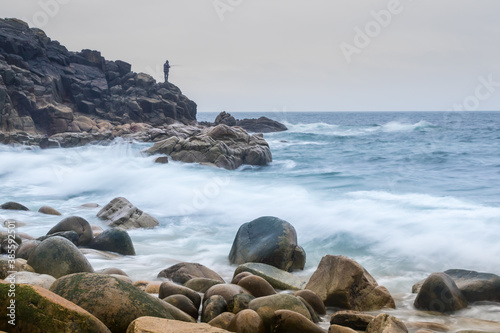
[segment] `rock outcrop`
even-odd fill
[[[256,119],[247,119],[247,118],[239,120],[234,118],[232,115],[224,111],[223,110],[216,118],[213,124],[211,123],[204,123],[207,125],[212,126],[216,126],[222,124],[229,126],[237,126],[241,127],[247,131],[257,133],[267,133],[285,131],[289,129],[283,124],[279,122],[263,116]]]
[[[97,217],[104,220],[112,227],[120,227],[125,229],[144,228],[153,228],[159,225],[159,221],[155,218],[139,209],[123,197],[117,197],[111,201],[97,213]]]
[[[185,123],[195,122],[196,118],[196,104],[183,95],[179,88],[170,83],[158,83],[148,74],[131,72],[131,64],[121,61],[107,61],[98,51],[86,50],[79,52],[71,52],[58,42],[50,39],[42,30],[29,27],[26,23],[15,19],[1,19],[0,24],[0,111],[0,130],[5,132],[20,131],[52,135],[57,133],[72,132],[82,132],[95,133],[107,131],[110,126],[135,122],[142,122],[156,126],[177,121]]]

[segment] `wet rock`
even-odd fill
[[[103,231],[104,233],[104,229],[99,226],[95,225],[91,225],[91,227],[94,237],[96,237],[102,233]]]
[[[120,227],[125,229],[140,228],[153,228],[159,225],[159,221],[130,203],[127,199],[120,197],[114,199],[104,207],[97,213],[98,217],[104,220],[112,227]]]
[[[215,120],[214,124],[215,126],[218,125],[223,124],[229,126],[236,126],[236,120],[231,114],[224,112],[226,111],[221,111],[223,112],[219,113]]]
[[[0,209],[9,210],[14,210],[29,211],[29,209],[23,205],[16,202],[7,202],[1,205],[0,204]]]
[[[193,302],[186,296],[177,294],[178,295],[172,295],[165,298],[164,301],[176,307],[187,314],[194,318],[196,320],[198,317],[198,308],[196,308]]]
[[[279,132],[289,130],[285,125],[281,123],[263,116],[256,119],[244,119],[236,121],[236,125],[241,127],[250,132],[263,133]]]
[[[242,264],[250,262],[264,263],[286,271],[290,271],[295,268],[299,269],[303,269],[305,262],[305,253],[302,248],[297,245],[297,237],[295,229],[290,223],[275,217],[268,217],[262,217],[242,225],[239,229],[234,240],[229,256],[229,259],[232,264]]]
[[[204,278],[194,278],[189,280],[183,285],[186,287],[198,292],[203,293],[204,293],[211,287],[218,284],[224,284],[221,281],[212,279]]]
[[[244,278],[239,281],[238,285],[248,291],[252,295],[257,298],[259,297],[273,295],[277,293],[272,286],[264,279],[258,276],[254,275],[252,276],[248,276]]]
[[[168,164],[168,162],[169,160],[167,156],[159,156],[161,157],[157,157],[154,162],[160,164]]]
[[[375,317],[371,315],[360,312],[354,311],[338,311],[332,315],[330,322],[333,325],[338,325],[348,327],[355,330],[365,331],[368,325]]]
[[[165,278],[170,279],[175,282],[180,284],[184,284],[188,281],[195,278],[205,278],[210,279],[217,280],[224,283],[224,281],[220,275],[203,265],[196,263],[188,263],[184,262],[182,263],[176,264],[168,268],[163,270],[158,274],[158,278]]]
[[[328,333],[356,333],[360,331],[356,331],[348,327],[338,325],[334,324],[329,327]]]
[[[255,299],[255,297],[251,295],[247,294],[238,294],[234,296],[233,297],[228,303],[227,301],[227,310],[232,313],[236,314],[243,310],[248,309],[249,305],[250,302]]]
[[[273,318],[274,324],[273,322],[274,328],[273,332],[278,333],[326,333],[326,331],[322,329],[310,320],[304,316],[296,312],[288,310],[279,310],[275,312],[275,317]]]
[[[256,312],[252,310],[246,309],[238,313],[231,321],[229,325],[228,330],[232,332],[243,333],[266,333],[263,321],[260,317]]]
[[[366,330],[366,333],[408,333],[407,329],[403,322],[396,318],[390,315],[386,314],[381,314],[376,316],[374,320],[370,322]]]
[[[302,315],[309,320],[311,319],[309,311],[302,301],[296,297],[291,295],[283,294],[274,295],[258,298],[252,300],[249,305],[249,309],[256,311],[262,319],[266,328],[266,329],[271,327],[273,322],[274,316],[275,311],[282,310],[288,310],[296,312]]]
[[[150,317],[140,317],[132,322],[125,333],[147,333],[151,332],[160,333],[177,333],[181,332],[200,333],[229,333],[229,331],[202,323],[189,323],[173,320]]]
[[[91,241],[87,246],[93,249],[118,253],[124,255],[136,255],[135,250],[131,239],[129,235],[125,230],[115,229],[108,229],[100,234]]]
[[[93,239],[93,235],[92,230],[89,223],[85,219],[76,216],[72,216],[64,219],[57,224],[52,228],[48,231],[47,235],[50,235],[59,232],[69,231],[73,231],[77,233],[79,237],[78,240],[78,245],[87,245]]]
[[[40,274],[32,272],[23,271],[17,272],[12,274],[5,278],[5,280],[10,281],[15,281],[16,284],[24,284],[35,285],[47,289],[49,289],[52,284],[56,279],[52,276],[45,274]]]
[[[64,238],[56,236],[47,239],[40,243],[34,250],[28,259],[28,263],[37,273],[48,274],[57,278],[73,273],[88,272],[92,272],[94,271],[91,265],[86,258],[73,243]]]
[[[238,284],[240,280],[244,278],[245,277],[255,275],[249,272],[242,272],[237,274],[232,278],[231,284]]]
[[[95,273],[113,275],[118,275],[127,276],[128,278],[128,274],[127,274],[122,270],[117,268],[111,267],[110,268],[106,268],[99,270],[95,271]]]
[[[312,307],[305,299],[300,296],[294,296],[296,297],[305,305],[309,312],[311,319],[314,323],[319,323],[320,321],[320,319],[318,315],[314,309]]]
[[[178,285],[168,281],[164,281],[160,286],[159,293],[159,298],[162,299],[172,295],[183,295],[188,297],[192,301],[196,308],[199,308],[201,304],[201,296],[196,292],[190,289],[183,286]]]
[[[237,285],[231,284],[220,284],[213,286],[207,290],[207,291],[204,295],[204,299],[208,299],[210,297],[214,295],[218,295],[222,296],[225,300],[227,302],[229,302],[235,295],[242,294],[249,294],[248,291]]]
[[[363,311],[368,311],[381,309],[386,307],[395,308],[395,304],[392,297],[385,287],[379,286],[375,280],[363,267],[353,260],[344,256],[334,256],[328,255],[323,257],[316,271],[314,272],[305,288],[314,292],[321,297],[326,306],[332,306],[350,310]]]
[[[453,312],[467,307],[467,301],[451,277],[444,273],[432,273],[425,281],[416,297],[414,304],[416,308],[421,310],[441,312],[444,313]]]
[[[26,241],[25,241],[17,248],[16,253],[16,258],[19,258],[27,260],[36,247],[41,243],[41,241],[35,240],[28,240]]]
[[[60,232],[56,232],[52,234],[44,236],[37,238],[38,241],[42,242],[47,239],[49,238],[56,237],[61,237],[66,239],[73,243],[76,246],[78,246],[79,239],[79,235],[74,231],[62,231]]]
[[[48,206],[43,206],[37,211],[43,214],[50,215],[57,215],[55,216],[63,215],[60,212],[53,208]]]
[[[204,298],[204,301],[201,318],[201,321],[207,323],[209,322],[221,314],[227,311],[227,303],[223,296],[217,295],[212,295],[212,296]]]
[[[238,266],[234,273],[235,277],[241,273],[246,272],[259,276],[263,278],[267,281],[275,288],[281,290],[299,290],[304,288],[306,284],[306,280],[300,277],[295,276],[287,272],[266,264],[256,263],[248,263]]]
[[[55,332],[109,333],[111,331],[98,319],[94,316],[80,307],[65,299],[39,286],[17,284],[15,289],[16,293],[15,314],[15,326],[10,325],[6,319],[0,320],[0,330],[8,332],[28,332],[32,333]],[[9,283],[0,282],[0,295],[8,295],[9,288]],[[3,309],[7,309],[10,301],[8,297],[0,297],[0,305]]]
[[[235,316],[236,315],[230,312],[224,312],[207,323],[211,326],[224,329],[227,330],[228,327],[232,320]]]
[[[13,265],[9,260],[8,258],[4,257],[0,257],[0,279],[4,279],[13,271],[19,272],[23,271],[30,272],[34,272],[34,270],[29,264],[28,265],[26,260],[22,259],[15,259]]]
[[[418,329],[425,330],[433,332],[450,332],[451,328],[449,326],[437,323],[427,322],[407,322],[406,325],[408,329]]]
[[[326,310],[323,302],[319,296],[317,294],[310,290],[300,290],[293,293],[293,295],[297,297],[299,296],[303,298],[314,310],[317,314],[321,315],[325,315],[326,314]]]
[[[148,316],[173,319],[173,317],[168,311],[163,304],[164,302],[142,291],[130,284],[110,276],[101,274],[82,273],[78,273],[62,277],[56,280],[49,290],[78,305],[86,310],[102,321],[112,332],[125,332],[130,323],[139,317]]]

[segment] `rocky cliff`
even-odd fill
[[[29,27],[26,23],[15,19],[0,19],[0,132],[17,132],[22,131],[32,134],[45,134],[50,135],[67,132],[79,132],[100,133],[120,124],[145,123],[156,127],[177,122],[188,124],[196,121],[196,104],[183,95],[179,88],[170,83],[158,83],[148,74],[131,72],[131,65],[122,61],[107,61],[98,51],[86,50],[79,52],[71,52],[58,42],[50,39],[42,30]]]

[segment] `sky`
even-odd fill
[[[167,58],[172,66],[169,81],[180,87],[184,94],[197,103],[199,112],[240,111],[383,111],[500,110],[500,0],[216,0],[1,0],[0,16],[20,18],[37,27],[72,51],[87,49],[99,50],[106,59],[128,61],[134,71],[147,73],[163,81],[163,64]]]

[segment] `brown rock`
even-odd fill
[[[129,277],[127,276],[129,275],[122,270],[117,268],[111,267],[107,268],[105,268],[94,272],[101,274],[116,275],[121,275]]]
[[[380,314],[373,319],[367,327],[366,333],[408,333],[406,326],[398,319],[390,315],[386,314]]]
[[[252,273],[244,271],[244,272],[239,273],[234,276],[231,282],[231,284],[238,284],[240,280],[244,278],[245,277],[253,275]]]
[[[48,206],[42,206],[38,211],[38,212],[49,215],[62,215],[62,214],[53,208]]]
[[[196,308],[194,304],[187,296],[183,295],[171,295],[162,300],[176,307],[187,314],[194,318],[196,321],[198,318],[198,308]]]
[[[348,327],[337,325],[331,325],[329,328],[328,333],[357,333],[360,331],[356,331]]]
[[[282,310],[290,310],[298,313],[304,316],[309,320],[311,320],[310,312],[301,300],[294,296],[285,294],[278,294],[274,295],[257,298],[251,301],[249,305],[249,309],[256,311],[262,319],[266,328],[269,329],[272,325],[273,320],[275,311]]]
[[[251,295],[247,294],[236,294],[227,304],[228,311],[234,313],[232,314],[236,314],[243,310],[248,309],[250,302],[255,299],[255,297]]]
[[[0,204],[0,209],[9,210],[16,210],[29,211],[29,209],[23,205],[16,202],[7,202],[1,205]]]
[[[467,301],[451,277],[444,273],[433,273],[426,279],[415,300],[414,305],[417,309],[445,313],[456,311],[467,307]]]
[[[355,330],[365,331],[368,325],[375,317],[371,315],[355,311],[338,311],[332,315],[330,322],[333,325],[338,325],[347,327],[351,328]]]
[[[0,259],[0,279],[5,279],[11,273],[8,273],[12,271],[21,272],[19,271],[35,272],[33,268],[28,264],[26,260],[22,259],[15,259],[13,264],[14,266],[12,269],[11,265],[12,263],[5,257],[1,258]]]
[[[196,333],[231,333],[228,331],[202,323],[188,323],[179,321],[145,316],[138,318],[131,323],[125,333],[179,333],[183,332]]]
[[[209,325],[227,330],[228,327],[232,320],[235,316],[235,314],[230,312],[224,312],[210,321],[211,322],[208,322]]]
[[[207,323],[209,322],[221,314],[227,311],[227,303],[223,297],[219,295],[213,295],[205,299],[202,310],[201,321]]]
[[[438,332],[448,332],[452,330],[449,326],[437,323],[427,322],[407,322],[406,324],[407,328],[412,329],[417,329],[430,330]]]
[[[249,292],[241,287],[237,285],[231,284],[220,284],[212,287],[208,289],[206,293],[204,295],[204,299],[208,299],[210,297],[214,295],[218,295],[222,296],[225,300],[227,302],[229,302],[235,295],[240,294],[249,294]]]
[[[201,304],[201,296],[196,292],[190,289],[183,286],[178,285],[168,281],[164,281],[160,286],[159,293],[159,298],[162,299],[172,295],[183,295],[187,297],[192,301],[196,308],[199,308]]]
[[[265,329],[263,321],[260,317],[256,312],[252,310],[247,309],[238,313],[232,320],[229,325],[228,330],[232,332],[243,333],[265,333]]]
[[[154,162],[160,164],[168,164],[168,162],[169,160],[167,156],[159,156],[161,157],[157,157]]]
[[[220,275],[203,265],[196,263],[188,263],[184,262],[172,266],[162,271],[158,274],[158,278],[165,278],[170,279],[175,282],[180,284],[184,284],[188,281],[194,278],[205,278],[220,281],[224,283],[224,281]]]
[[[279,310],[275,311],[274,322],[274,333],[326,333],[326,331],[322,329],[304,316],[296,312],[288,310]]]
[[[184,285],[184,286],[193,290],[201,293],[205,293],[208,289],[215,285],[219,284],[223,284],[225,283],[218,280],[217,280],[205,278],[195,278],[188,280]]]
[[[84,219],[80,217],[76,216],[72,216],[64,219],[57,224],[52,228],[48,231],[47,236],[59,232],[70,231],[74,231],[79,235],[78,241],[78,245],[85,245],[91,242],[94,237],[92,231],[90,224]]]
[[[264,279],[255,275],[251,275],[253,276],[248,276],[243,278],[239,281],[238,285],[248,291],[252,295],[257,298],[259,297],[273,295],[277,293],[272,286]]]
[[[307,303],[311,305],[311,307],[315,310],[317,314],[321,315],[325,315],[326,313],[326,309],[323,302],[319,296],[317,294],[310,290],[305,289],[305,290],[296,291],[293,295],[302,297]]]
[[[395,308],[395,304],[392,297],[385,287],[379,286],[375,280],[363,267],[353,260],[344,256],[334,256],[328,255],[323,257],[317,269],[312,276],[305,288],[317,293],[327,306],[333,306],[345,309],[350,309],[358,311],[368,311],[380,309],[387,307]]]

